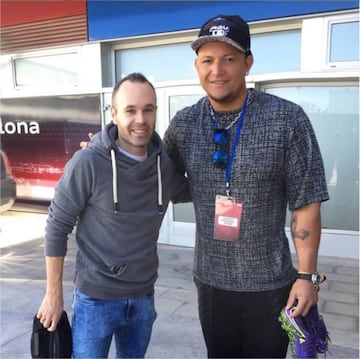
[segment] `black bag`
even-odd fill
[[[32,358],[72,358],[72,335],[71,328],[67,314],[64,310],[55,332],[50,332],[41,324],[39,319],[35,315],[33,321],[33,329],[31,337],[31,352]]]

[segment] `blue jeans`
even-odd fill
[[[106,300],[96,299],[81,293],[75,288],[74,294],[72,326],[73,344],[73,358],[107,358],[113,336],[115,336],[116,352],[116,358],[144,358],[150,340],[153,324],[157,316],[154,305],[154,293],[142,297],[116,300]]]

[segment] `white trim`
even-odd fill
[[[91,93],[101,93],[102,85],[101,70],[101,49],[100,44],[95,43],[86,43],[86,44],[75,46],[67,46],[30,51],[19,53],[0,55],[1,77],[0,98],[7,98],[32,97],[43,96],[49,96],[78,94]],[[78,71],[78,82],[73,84],[56,86],[51,85],[27,86],[16,86],[15,79],[15,74],[14,61],[18,59],[29,59],[33,57],[52,56],[63,54],[70,54],[75,53],[78,64],[75,69]]]
[[[358,12],[351,11],[353,12],[344,13],[328,16],[320,16],[303,20],[301,43],[301,71],[306,75],[310,75],[313,73],[317,73],[334,74],[340,71],[349,71],[352,73],[358,73],[359,67],[359,61],[337,62],[329,62],[330,51],[331,33],[330,34],[332,24],[359,21],[359,16]]]
[[[44,85],[19,85],[16,80],[17,75],[16,72],[16,62],[19,60],[45,59],[49,59],[51,58],[55,60],[57,56],[73,55],[72,62],[76,63],[72,64],[74,73],[79,74],[79,57],[80,53],[79,52],[79,48],[73,48],[73,51],[69,48],[62,51],[59,49],[50,52],[48,51],[39,51],[30,53],[18,54],[11,57],[11,64],[13,76],[13,84],[14,88],[18,90],[31,88],[32,90],[44,87]],[[72,87],[76,87],[80,84],[78,79],[77,81],[63,86]],[[46,87],[54,86],[56,87],[60,85],[56,84],[46,85]]]
[[[359,22],[360,18],[359,13],[357,14],[353,14],[337,16],[332,16],[324,19],[325,25],[324,23],[326,34],[326,48],[324,52],[326,57],[325,60],[325,68],[332,70],[332,71],[340,69],[354,69],[359,70],[359,61],[334,62],[330,62],[331,29],[331,26],[335,24],[341,24],[349,22]]]
[[[263,84],[270,83],[272,84],[280,82],[283,84],[285,82],[292,83],[296,83],[308,81],[312,82],[317,81],[328,84],[336,81],[337,85],[339,80],[344,81],[359,82],[359,72],[354,70],[350,70],[348,71],[334,72],[330,74],[329,73],[321,72],[306,73],[302,72],[287,72],[266,74],[252,75],[251,73],[246,77],[246,81],[249,87],[249,83]]]

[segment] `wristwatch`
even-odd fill
[[[326,280],[326,276],[322,275],[321,275],[318,273],[317,272],[312,274],[304,272],[298,272],[297,277],[298,279],[302,279],[311,281],[314,285],[318,286],[323,282]]]

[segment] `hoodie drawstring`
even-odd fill
[[[113,190],[114,212],[117,213],[119,209],[118,206],[118,201],[117,180],[117,171],[115,154],[115,150],[111,148],[110,152],[112,165],[112,173],[113,179],[112,184]],[[158,189],[158,204],[159,214],[163,214],[164,210],[163,208],[162,193],[162,183],[161,170],[160,155],[157,155],[157,167]]]
[[[161,172],[160,159],[160,155],[157,155],[157,164],[158,190],[158,202],[159,214],[163,214],[164,208],[163,210],[162,193],[162,181]]]
[[[118,211],[118,201],[117,182],[117,172],[115,154],[115,150],[113,149],[110,150],[112,165],[112,169],[113,179],[112,183],[113,191],[114,211],[116,214]]]

